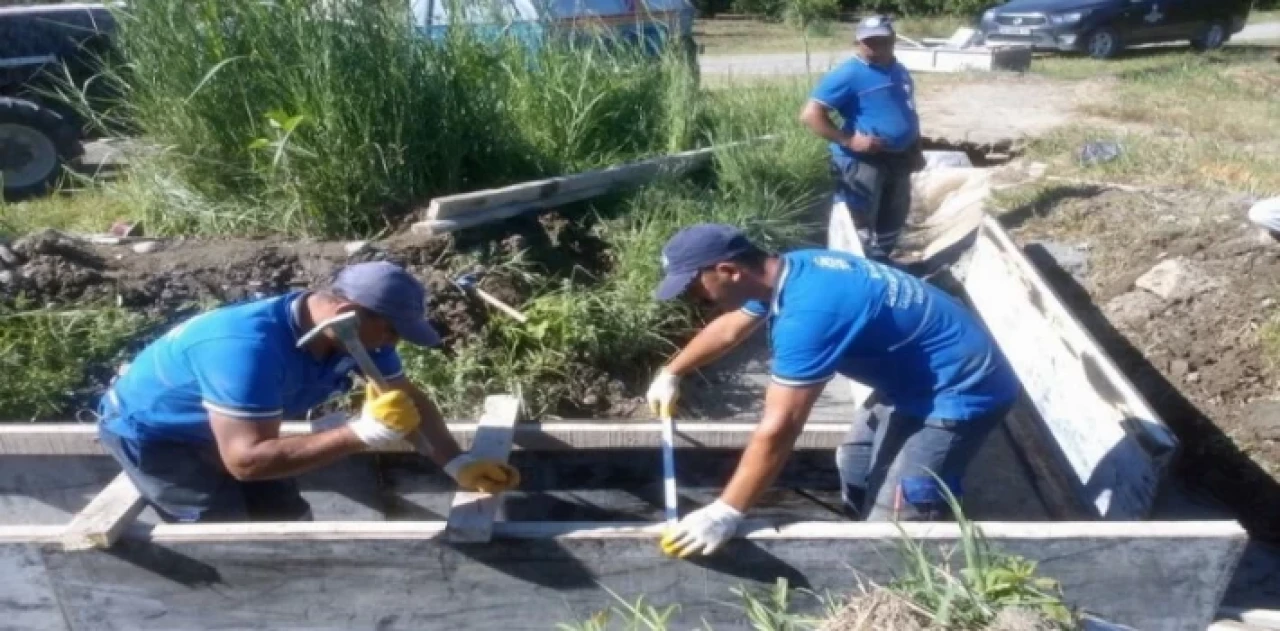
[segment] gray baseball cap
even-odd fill
[[[427,319],[426,307],[427,291],[423,284],[404,269],[389,262],[380,261],[360,263],[348,266],[341,270],[332,284],[332,288],[353,302],[388,319],[400,337],[415,346],[438,346],[442,340]]]
[[[888,37],[895,36],[895,31],[893,27],[891,18],[883,15],[874,15],[863,18],[856,27],[855,31],[856,39],[860,41],[868,38],[879,37]]]

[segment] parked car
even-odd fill
[[[1181,41],[1189,41],[1192,47],[1201,51],[1219,48],[1244,27],[1251,8],[1251,0],[1013,0],[989,9],[980,16],[979,34],[988,45],[1030,44],[1032,49],[1083,52],[1095,58],[1111,58],[1132,45]]]
[[[66,165],[82,156],[86,126],[69,104],[54,96],[55,78],[68,75],[78,85],[95,72],[94,61],[106,52],[114,26],[111,14],[104,5],[67,4],[0,7],[0,181],[5,199],[18,199],[48,192]]]

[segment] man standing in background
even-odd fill
[[[867,257],[885,262],[892,253],[908,217],[911,201],[911,173],[924,167],[920,143],[920,127],[914,99],[914,85],[907,69],[893,57],[896,35],[889,17],[873,16],[862,20],[856,27],[856,52],[854,57],[829,72],[815,88],[800,114],[800,121],[815,134],[830,142],[832,172],[836,176],[835,205],[833,212],[850,212]],[[832,110],[840,115],[842,122],[838,128],[829,117]]]

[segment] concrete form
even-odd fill
[[[626,601],[681,605],[670,628],[693,628],[704,621],[717,630],[750,628],[731,588],[768,588],[783,577],[790,587],[837,593],[854,588],[857,579],[891,580],[902,535],[941,553],[958,543],[957,524],[873,524],[847,521],[838,511],[838,480],[830,457],[848,423],[816,420],[807,427],[784,474],[725,551],[697,562],[668,559],[657,550],[663,513],[659,423],[575,422],[513,425],[515,407],[494,396],[479,423],[451,425],[463,446],[475,444],[517,464],[526,480],[520,491],[496,497],[457,493],[448,477],[402,448],[361,456],[302,477],[317,520],[313,523],[159,524],[97,444],[92,425],[0,426],[0,524],[0,573],[8,592],[0,602],[0,628],[55,629],[544,629],[582,619]],[[1026,396],[999,435],[1024,459],[1051,520],[977,522],[992,547],[1037,561],[1040,573],[1060,580],[1068,601],[1111,621],[1147,631],[1207,629],[1247,542],[1235,521],[1145,521],[1178,443],[996,223],[982,214],[956,213],[944,231],[954,246],[932,249],[953,264],[934,279],[974,306],[999,340],[1026,385]],[[712,501],[750,436],[751,423],[678,422],[676,437],[681,514]],[[864,398],[867,389],[846,381],[828,407],[836,421]],[[832,247],[850,247],[848,214],[838,208],[831,213]],[[797,609],[814,611],[819,603],[797,595]],[[289,423],[286,433],[310,432],[308,423]]]

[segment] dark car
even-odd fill
[[[981,15],[979,33],[989,45],[1029,44],[1034,50],[1082,51],[1096,58],[1112,58],[1130,45],[1187,41],[1198,51],[1219,48],[1233,35],[1243,28],[1250,10],[1251,0],[1013,0],[987,10]]]
[[[0,191],[5,199],[15,200],[47,192],[61,173],[64,165],[79,158],[83,152],[82,140],[87,137],[87,121],[81,120],[75,108],[56,95],[63,79],[69,79],[80,87],[97,71],[96,61],[107,53],[116,26],[106,5],[80,4],[50,4],[0,7]],[[96,97],[93,89],[86,91],[86,98]],[[96,86],[104,82],[90,82]]]

